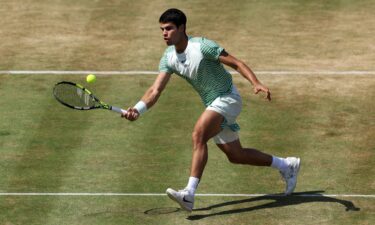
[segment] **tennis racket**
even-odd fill
[[[67,81],[63,81],[55,84],[53,91],[54,97],[62,104],[73,109],[82,110],[101,109],[105,109],[113,111],[119,113],[126,113],[127,111],[123,109],[109,105],[101,101],[96,97],[92,93],[92,92],[82,86],[82,85]]]

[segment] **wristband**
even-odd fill
[[[147,105],[142,100],[138,102],[133,108],[135,108],[139,113],[141,115],[147,111]]]

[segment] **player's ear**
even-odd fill
[[[178,27],[179,31],[186,33],[186,25],[184,24],[182,24]]]

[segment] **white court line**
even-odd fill
[[[163,193],[0,193],[0,196],[140,196],[167,196]],[[292,197],[332,197],[353,198],[375,198],[375,195],[351,194],[296,194]],[[196,196],[209,197],[283,197],[283,194],[196,194]]]
[[[68,71],[48,70],[37,71],[29,70],[17,70],[13,71],[0,71],[0,74],[17,75],[85,75],[89,74],[102,75],[155,75],[159,73],[156,71],[88,71]]]
[[[125,71],[93,71],[89,70],[85,71],[70,71],[48,70],[4,70],[0,72],[0,74],[13,75],[85,75],[89,74],[104,75],[154,75],[158,74],[158,71],[144,71],[140,70],[132,71],[133,70]],[[331,70],[333,71],[254,71],[255,74],[274,75],[375,75],[375,71],[361,71],[357,70],[339,71]],[[230,71],[231,74],[238,74],[238,72]]]

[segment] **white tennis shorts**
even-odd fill
[[[225,119],[226,124],[221,132],[214,137],[213,139],[216,144],[223,144],[232,142],[240,138],[237,131],[233,131],[229,126],[236,123],[236,119],[240,113],[242,108],[242,102],[241,97],[238,92],[235,86],[233,84],[232,93],[216,98],[205,110],[211,110],[216,112],[222,115]]]

